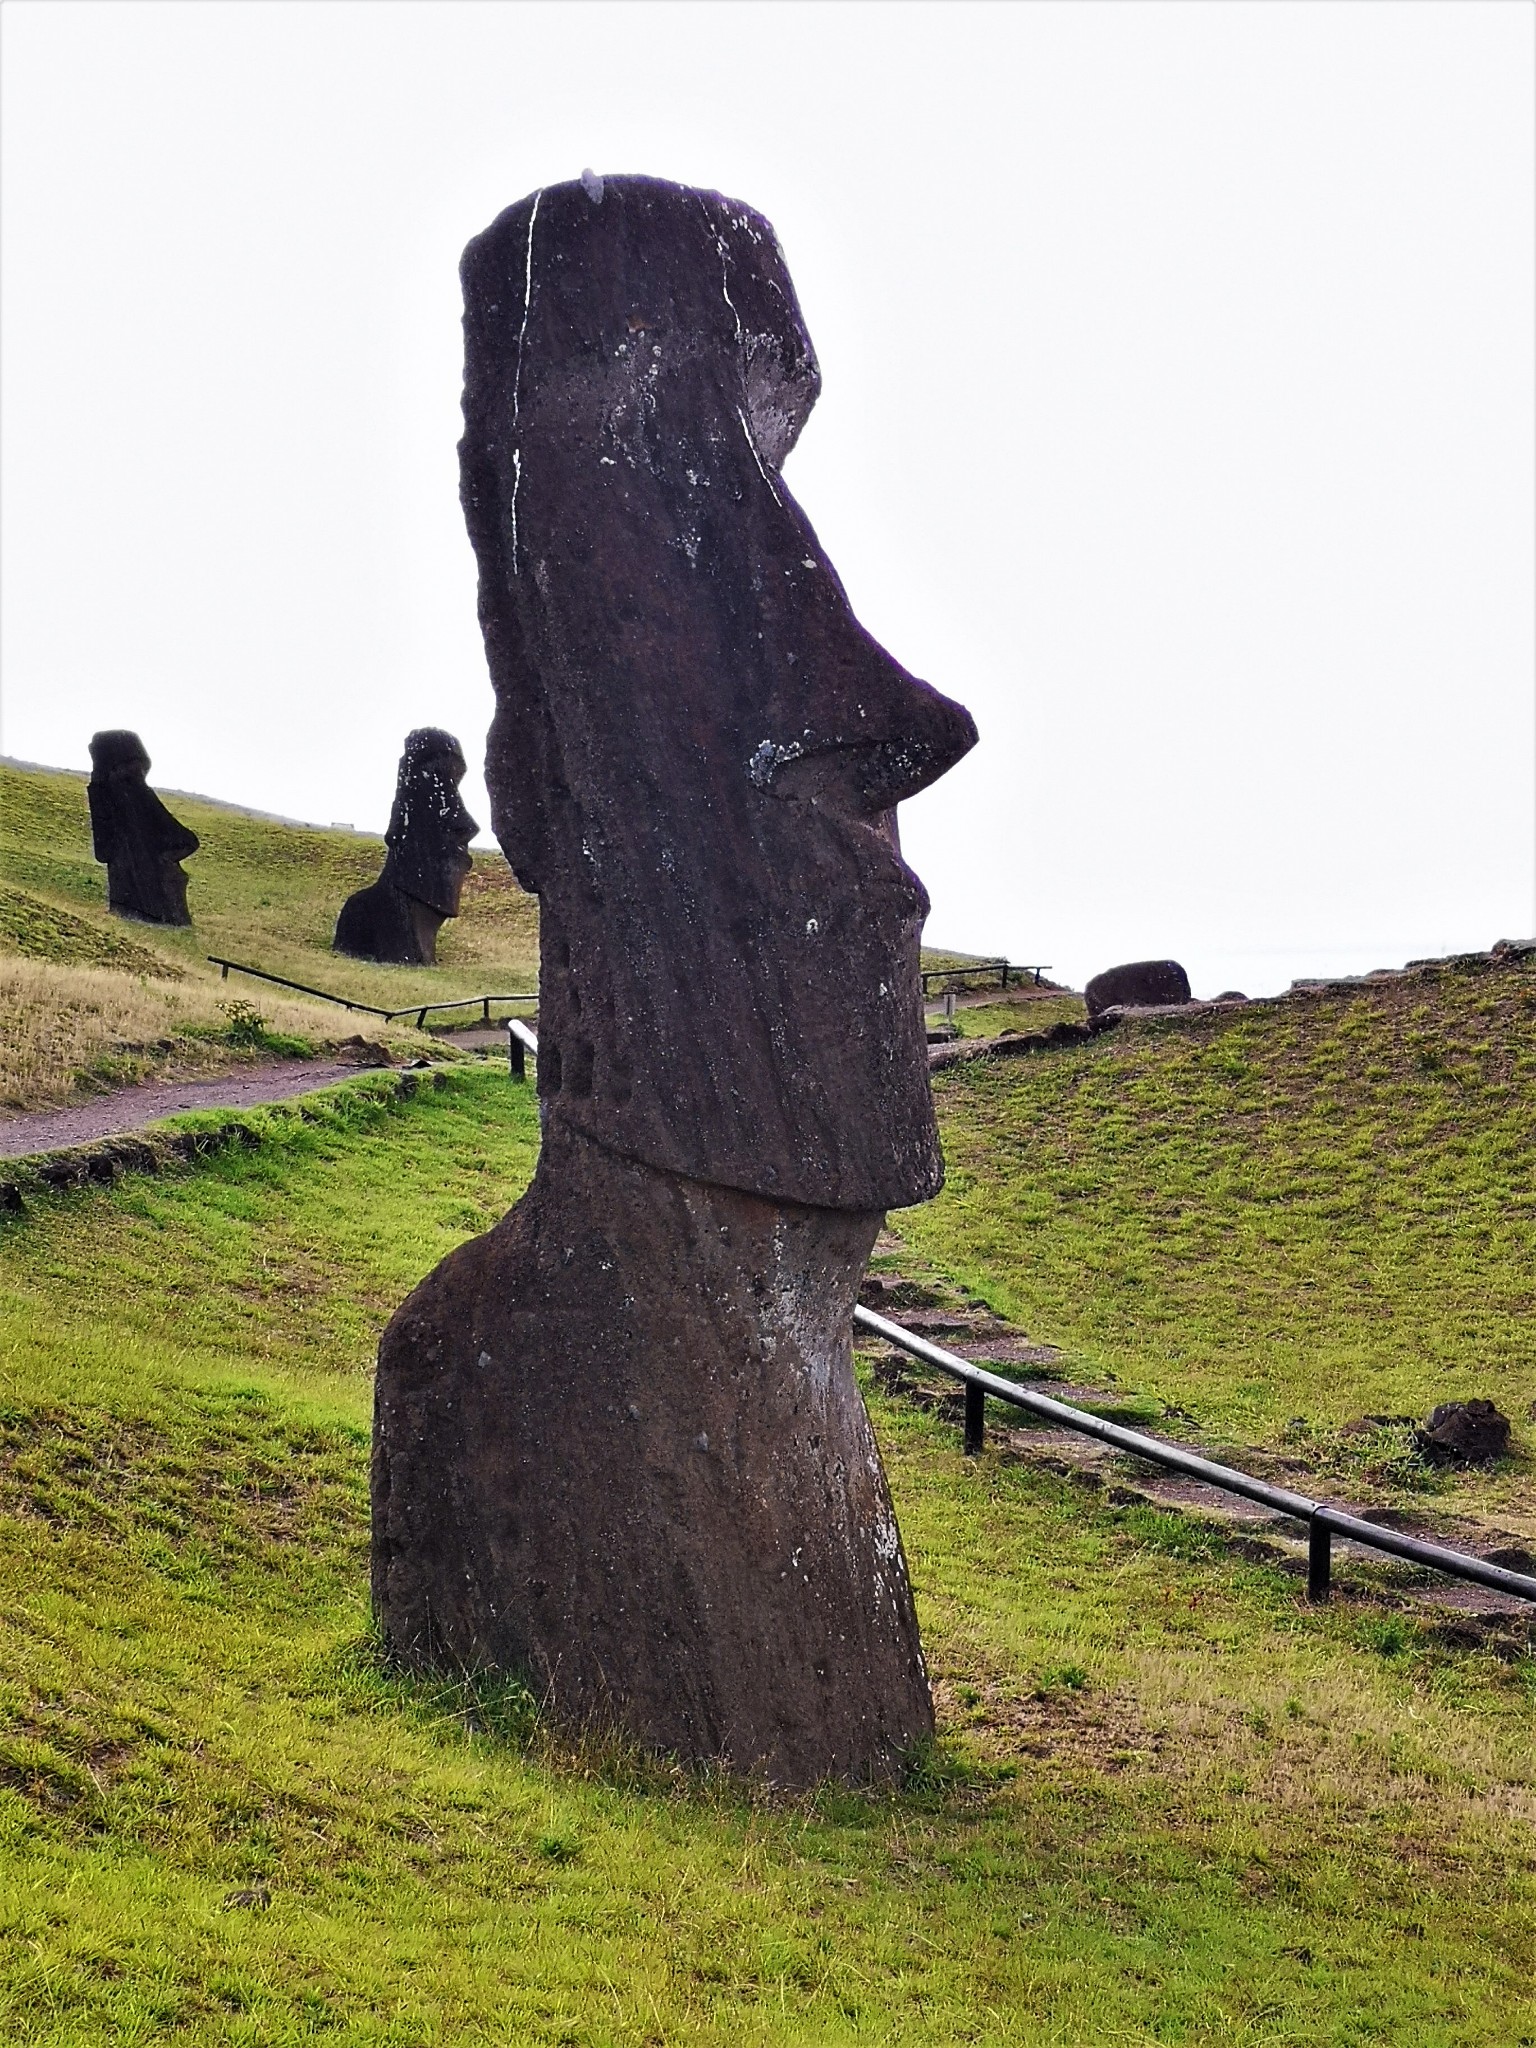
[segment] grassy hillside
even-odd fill
[[[381,839],[288,825],[192,798],[172,798],[174,810],[203,842],[188,864],[193,927],[173,931],[111,916],[105,905],[105,872],[92,857],[84,777],[62,771],[24,770],[0,763],[0,998],[11,1024],[0,1047],[0,1106],[35,1107],[147,1075],[207,1072],[276,1049],[323,1049],[360,1029],[409,1051],[417,1042],[368,1019],[235,975],[226,984],[204,956],[216,953],[382,1009],[483,991],[516,993],[536,987],[536,902],[518,889],[500,855],[478,854],[465,886],[462,915],[443,927],[438,968],[380,967],[330,952],[336,913],[348,893],[376,878],[385,852]],[[266,1037],[251,1023],[253,1009],[266,1024]]]
[[[901,1795],[775,1799],[610,1752],[569,1754],[540,1732],[518,1690],[405,1684],[381,1668],[368,1630],[365,1572],[369,1360],[386,1312],[446,1249],[496,1216],[526,1180],[538,1137],[531,1092],[488,1070],[458,1068],[437,1092],[390,1105],[367,1079],[348,1085],[323,1121],[273,1111],[268,1145],[218,1156],[194,1173],[58,1198],[0,1226],[0,2038],[34,2048],[153,2043],[489,2048],[491,2043],[1205,2043],[1248,2048],[1294,2040],[1432,2048],[1528,2043],[1536,1902],[1536,1667],[1441,1649],[1411,1616],[1377,1604],[1306,1610],[1291,1578],[1231,1555],[1178,1519],[1111,1503],[993,1454],[967,1465],[948,1427],[873,1397],[941,1699],[944,1738]]]
[[[953,1068],[935,1078],[950,1175],[941,1200],[899,1220],[910,1241],[1040,1340],[1061,1345],[1087,1369],[1182,1411],[1219,1439],[1294,1447],[1347,1475],[1362,1465],[1411,1489],[1431,1482],[1408,1452],[1408,1423],[1442,1400],[1488,1395],[1515,1421],[1520,1457],[1477,1488],[1536,1536],[1531,1464],[1536,1364],[1536,962],[1471,960],[1350,992],[1320,993],[1187,1021],[1129,1023],[1085,1046]]]
[[[205,954],[216,953],[388,1009],[501,984],[508,990],[536,985],[537,904],[519,890],[499,854],[478,853],[465,887],[462,915],[442,928],[437,969],[378,967],[330,952],[336,916],[346,895],[376,879],[384,856],[383,841],[361,834],[289,825],[196,798],[172,796],[169,805],[203,842],[186,864],[193,928],[173,932],[111,918],[105,909],[105,871],[92,858],[84,776],[63,771],[23,770],[0,763],[0,945],[40,957],[90,964],[117,965],[76,952],[80,923],[178,967],[200,971]],[[17,930],[52,909],[66,914],[61,940],[41,932],[31,945]]]

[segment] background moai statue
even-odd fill
[[[88,744],[93,768],[87,788],[95,860],[107,866],[108,908],[119,914],[166,925],[186,926],[192,923],[187,904],[188,879],[179,863],[198,850],[198,836],[178,821],[146,783],[150,760],[138,734],[125,730],[97,732]]]
[[[644,1743],[791,1782],[890,1774],[933,1719],[902,1547],[851,1361],[851,1305],[885,1208],[930,1198],[943,1176],[928,1081],[917,947],[928,899],[898,851],[894,806],[944,773],[976,740],[966,711],[906,673],[862,628],[780,469],[820,388],[815,358],[770,225],[720,195],[632,177],[549,187],[508,210],[466,250],[463,502],[480,569],[480,614],[498,706],[486,761],[496,830],[519,881],[539,896],[541,1157],[531,1190],[499,1226],[448,1257],[395,1314],[380,1347],[372,1488],[374,1602],[389,1647],[408,1663],[525,1671],[565,1727],[612,1723]]]
[[[408,734],[399,767],[396,793],[386,838],[387,856],[378,882],[348,898],[338,918],[332,950],[385,963],[434,964],[437,935],[443,921],[458,914],[463,880],[473,864],[468,845],[479,827],[461,801],[458,788],[467,767],[458,740],[444,730],[423,727]]]

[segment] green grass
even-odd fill
[[[1363,1416],[1421,1417],[1439,1401],[1488,1395],[1514,1420],[1523,1461],[1480,1486],[1531,1528],[1529,1412],[1536,1394],[1536,1136],[1536,969],[1447,967],[1434,979],[1264,1006],[1201,1021],[1127,1025],[1088,1046],[951,1069],[935,1078],[950,1179],[939,1201],[900,1220],[911,1243],[1042,1340],[1062,1345],[1077,1363],[1184,1411],[1220,1438],[1327,1450],[1340,1425]]]
[[[535,900],[520,892],[499,854],[478,853],[466,883],[462,914],[442,927],[437,968],[382,967],[348,959],[329,951],[337,914],[346,895],[376,879],[384,856],[383,841],[358,834],[283,824],[195,798],[172,797],[171,809],[200,836],[201,847],[186,863],[193,926],[185,931],[123,923],[105,911],[105,870],[93,860],[84,776],[66,772],[0,768],[0,947],[73,964],[141,966],[109,956],[127,943],[157,961],[199,972],[211,952],[386,1009],[480,991],[515,992],[536,986],[537,921]]]
[[[990,1457],[969,1465],[933,1418],[873,1400],[914,1574],[945,1730],[901,1794],[775,1798],[614,1751],[568,1751],[542,1731],[519,1689],[403,1683],[379,1667],[366,1612],[366,1470],[372,1349],[386,1313],[446,1249],[499,1213],[527,1180],[538,1140],[531,1093],[484,1069],[459,1068],[406,1104],[367,1080],[270,1117],[269,1142],[186,1173],[40,1202],[0,1238],[0,2039],[59,2048],[112,2044],[841,2043],[1509,2044],[1536,2039],[1529,2001],[1536,1908],[1536,1671],[1455,1651],[1390,1605],[1306,1610],[1293,1581],[1172,1517],[1111,1506],[1047,1475]]]
[[[110,969],[137,976],[179,978],[182,971],[162,955],[153,953],[128,937],[121,923],[107,924],[76,915],[21,890],[0,887],[0,951],[61,965]]]
[[[957,1005],[953,1018],[962,1038],[987,1038],[1009,1031],[1027,1034],[1045,1031],[1057,1021],[1081,1022],[1085,1014],[1081,996],[1068,993],[1059,996],[1034,997],[1023,1001]],[[936,1011],[931,1004],[928,1010],[929,1019],[942,1014],[942,1006]]]

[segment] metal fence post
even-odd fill
[[[983,1447],[984,1398],[988,1397],[1168,1469],[1255,1501],[1306,1527],[1308,1538],[1308,1595],[1316,1601],[1329,1598],[1332,1542],[1334,1537],[1536,1604],[1536,1576],[1366,1520],[1342,1507],[1313,1499],[1209,1460],[1187,1446],[1153,1438],[1000,1377],[859,1304],[853,1308],[853,1324],[958,1380],[965,1386],[965,1451],[973,1455]]]
[[[1308,1527],[1308,1567],[1307,1598],[1313,1602],[1323,1602],[1329,1598],[1331,1585],[1331,1531],[1321,1510],[1311,1518]]]
[[[509,1076],[516,1081],[523,1081],[526,1077],[526,1058],[524,1044],[517,1034],[511,1028],[511,1020],[509,1020],[507,1034],[508,1040]]]
[[[977,1456],[983,1451],[985,1431],[985,1394],[983,1389],[968,1382],[964,1391],[964,1455]]]

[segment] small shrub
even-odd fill
[[[1382,1656],[1388,1658],[1396,1657],[1409,1647],[1411,1636],[1409,1625],[1401,1617],[1389,1616],[1368,1623],[1365,1630],[1365,1638],[1369,1646]]]
[[[226,1020],[224,1035],[231,1044],[253,1046],[265,1045],[267,1034],[266,1020],[254,1004],[243,998],[219,1003],[219,1010]]]
[[[1044,1698],[1059,1690],[1078,1692],[1085,1690],[1089,1682],[1089,1673],[1082,1667],[1072,1662],[1058,1666],[1048,1667],[1042,1671],[1036,1689],[1036,1697]]]

